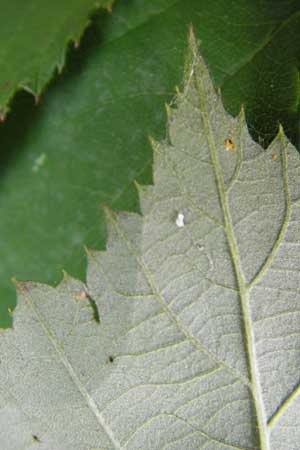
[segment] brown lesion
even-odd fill
[[[232,139],[228,137],[227,137],[224,142],[225,148],[228,151],[235,151],[237,150],[235,145]]]

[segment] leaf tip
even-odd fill
[[[242,126],[245,125],[246,125],[246,114],[244,105],[243,104],[240,106],[240,110],[238,114],[238,118],[239,122]]]
[[[190,46],[192,48],[197,48],[196,38],[195,36],[194,27],[192,23],[190,23],[189,28],[189,33],[188,37]]]
[[[286,138],[286,135],[283,127],[281,123],[279,123],[278,130],[278,134],[281,138],[282,137]]]
[[[279,123],[278,128],[277,134],[274,139],[273,142],[279,140],[279,141],[284,148],[288,142],[290,142],[287,136],[281,123]],[[270,147],[272,144],[271,142]]]
[[[194,28],[193,24],[190,24],[189,28],[188,39],[188,50],[189,48],[188,55],[186,65],[188,68],[192,63],[193,65],[194,61],[200,57],[199,52],[199,43],[196,37]]]

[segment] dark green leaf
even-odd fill
[[[16,91],[22,88],[36,96],[36,101],[55,70],[61,71],[64,65],[66,49],[71,40],[78,44],[84,29],[88,26],[90,13],[100,7],[110,7],[112,0],[54,0],[50,1],[40,0],[27,0],[23,2],[19,0],[2,1],[0,16],[0,118],[3,120],[8,108],[8,104]]]

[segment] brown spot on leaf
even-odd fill
[[[278,155],[275,153],[273,153],[272,156],[271,155],[273,161],[276,161],[278,159]]]
[[[228,152],[230,150],[235,152],[236,148],[233,142],[230,138],[226,138],[224,144],[225,144],[225,148]]]

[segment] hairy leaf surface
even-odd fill
[[[54,0],[50,2],[38,0],[28,0],[24,2],[15,0],[1,4],[0,29],[0,112],[3,119],[7,111],[9,102],[17,90],[23,88],[38,97],[56,68],[61,71],[64,64],[66,50],[68,43],[72,40],[78,43],[84,28],[89,24],[89,16],[97,7],[111,7],[112,0],[60,0]]]
[[[204,58],[208,64],[216,86],[222,87],[222,94],[226,107],[231,113],[238,114],[241,104],[245,105],[247,122],[253,132],[264,136],[266,142],[275,136],[279,120],[287,133],[298,144],[299,120],[299,79],[297,66],[300,50],[299,0],[289,0],[252,2],[248,0],[221,0],[209,3],[205,0],[121,0],[114,6],[112,14],[103,14],[95,16],[80,48],[72,53],[63,76],[56,80],[36,108],[30,97],[19,95],[13,106],[13,113],[1,128],[0,221],[1,249],[0,276],[0,327],[11,326],[11,318],[7,311],[15,306],[15,292],[10,278],[27,279],[56,284],[60,281],[62,267],[76,277],[84,277],[86,262],[82,244],[101,249],[105,242],[105,224],[97,205],[104,202],[114,209],[137,210],[138,199],[132,181],[137,178],[145,185],[151,181],[151,151],[147,137],[148,133],[160,139],[164,136],[165,116],[161,105],[171,100],[175,86],[180,82],[186,45],[186,31],[190,22],[194,25]]]
[[[149,450],[231,450],[297,450],[300,440],[299,361],[299,321],[300,161],[297,151],[288,141],[281,130],[267,152],[250,139],[242,112],[236,120],[227,114],[211,83],[207,69],[197,52],[197,46],[191,33],[189,55],[183,92],[178,92],[175,105],[168,109],[168,139],[161,143],[154,142],[154,186],[139,187],[142,214],[106,212],[109,230],[109,238],[106,252],[90,252],[86,286],[68,277],[56,288],[30,283],[18,284],[19,299],[14,321],[14,329],[3,332],[0,339],[0,439],[5,450],[35,450],[38,442],[42,450],[138,449]],[[100,323],[95,319],[95,305],[99,311]]]

